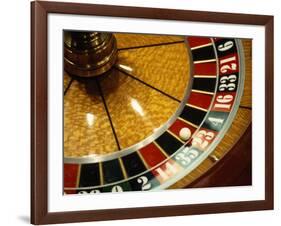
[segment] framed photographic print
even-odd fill
[[[149,8],[127,7],[57,2],[36,1],[31,3],[32,54],[31,97],[32,106],[31,195],[31,223],[40,224],[166,216],[273,209],[273,16],[268,16]]]

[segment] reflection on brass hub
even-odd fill
[[[70,74],[79,76],[84,77],[92,77],[100,75],[108,71],[114,64],[117,58],[117,51],[116,40],[112,33],[86,32],[76,32],[64,31],[64,67],[66,71]]]

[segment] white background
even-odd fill
[[[30,5],[28,0],[7,0],[1,2],[1,30],[0,41],[1,45],[0,50],[1,81],[0,92],[1,107],[0,128],[1,133],[0,146],[1,156],[0,173],[1,177],[0,204],[1,209],[0,214],[0,219],[1,225],[23,225],[29,223],[30,175],[30,130],[29,126],[30,122],[30,104],[29,100],[30,80]],[[224,0],[192,0],[183,2],[183,0],[171,0],[167,1],[163,0],[128,0],[110,1],[108,0],[90,1],[80,0],[86,2],[110,4],[129,5],[172,8],[247,13],[272,14],[275,15],[275,90],[275,101],[281,98],[280,88],[276,86],[281,83],[280,79],[281,71],[277,62],[281,63],[281,45],[278,44],[278,40],[281,40],[281,13],[278,1],[270,0],[263,1],[243,0],[230,1]],[[220,214],[193,216],[146,219],[116,221],[100,222],[96,222],[95,225],[139,225],[151,224],[156,225],[207,225],[262,225],[266,224],[271,225],[278,225],[278,220],[281,220],[280,201],[280,187],[281,183],[280,174],[281,167],[277,160],[281,157],[280,150],[280,138],[278,142],[278,136],[280,133],[280,118],[275,117],[275,122],[275,192],[275,211],[270,211],[248,212],[242,213]],[[275,103],[276,107],[275,116],[280,115],[280,104]],[[84,225],[91,225],[94,223],[84,223]]]

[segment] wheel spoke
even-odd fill
[[[114,68],[115,68],[122,73],[141,83],[152,89],[153,89],[158,92],[159,92],[164,95],[175,101],[179,102],[180,103],[181,101],[174,97],[166,93],[161,90],[160,90],[153,86],[145,82],[138,78],[133,75],[130,74],[125,71],[124,71],[117,66],[114,66]]]
[[[64,96],[65,96],[67,92],[74,80],[72,77],[66,88],[64,92]]]
[[[111,127],[116,143],[116,144],[118,148],[118,150],[122,150],[121,149],[118,139],[115,129],[113,124],[112,119],[109,112],[106,102],[105,97],[104,97],[102,89],[99,82],[98,78],[97,77],[96,82],[97,86],[103,102],[108,118],[110,123]]]
[[[173,41],[175,42],[171,42],[161,43],[153,44],[138,46],[129,47],[119,48],[118,51],[128,50],[135,49],[143,48],[154,47],[166,45],[179,44],[185,42],[183,41]]]

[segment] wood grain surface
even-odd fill
[[[166,123],[175,113],[187,89],[190,77],[188,52],[182,36],[145,35],[129,34],[116,34],[117,42],[119,46],[124,47],[118,53],[118,60],[115,67],[106,74],[97,79],[106,102],[104,104],[97,87],[95,79],[81,79],[73,78],[75,81],[70,84],[72,78],[65,73],[64,76],[64,88],[65,92],[64,103],[64,157],[76,157],[108,154],[131,146],[139,142],[152,135],[158,129]],[[109,120],[111,120],[114,131],[117,134],[115,139]],[[109,115],[109,119],[105,108],[107,108]]]

